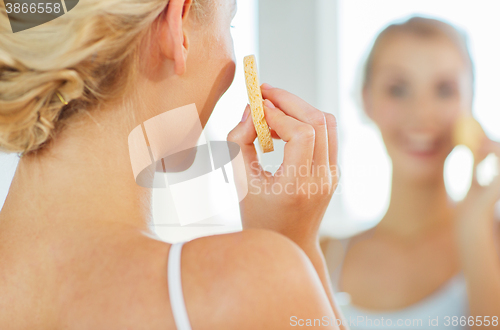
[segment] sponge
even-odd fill
[[[244,58],[244,68],[246,84],[251,112],[254,125],[257,133],[258,139],[262,152],[265,153],[273,151],[274,149],[273,143],[270,130],[264,116],[263,99],[258,78],[256,60],[254,55],[249,55]]]
[[[461,115],[457,120],[454,127],[453,134],[453,140],[455,145],[464,145],[470,149],[476,158],[480,146],[482,141],[486,136],[481,126],[472,116],[466,115]]]

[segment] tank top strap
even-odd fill
[[[182,248],[185,242],[181,242],[171,245],[168,258],[168,284],[169,296],[172,309],[173,315],[177,330],[191,330],[191,326],[189,320],[184,300],[181,281],[181,254]]]

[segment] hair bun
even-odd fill
[[[168,5],[169,0],[89,0],[80,2],[76,8],[64,15],[26,31],[12,34],[9,18],[0,2],[0,151],[25,153],[39,149],[43,144],[56,135],[75,111],[92,111],[101,105],[114,99],[121,99],[132,84],[143,49],[143,41],[149,41]],[[205,8],[206,0],[193,0],[193,8]],[[66,105],[59,99],[58,94],[70,104]]]
[[[4,91],[0,96],[0,147],[2,151],[13,152],[28,152],[37,149],[50,138],[56,127],[56,123],[65,105],[61,101],[57,95],[58,91],[67,103],[83,95],[84,83],[79,74],[74,70],[67,69],[56,71],[49,71],[43,72],[21,68],[10,68],[3,71],[0,77],[0,90]]]

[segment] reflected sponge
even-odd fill
[[[472,116],[462,115],[457,119],[454,127],[453,134],[453,141],[455,145],[464,145],[470,149],[476,158],[482,141],[486,136],[480,124]]]

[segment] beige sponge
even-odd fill
[[[478,150],[480,146],[481,142],[484,138],[486,136],[480,124],[471,116],[461,115],[457,120],[454,127],[453,136],[454,144],[459,145],[464,145],[470,149],[474,155],[477,155]]]
[[[273,143],[269,127],[265,119],[264,114],[263,101],[257,70],[256,60],[254,55],[249,55],[244,58],[244,68],[246,84],[253,121],[257,134],[259,143],[263,152],[266,153],[274,150]]]

